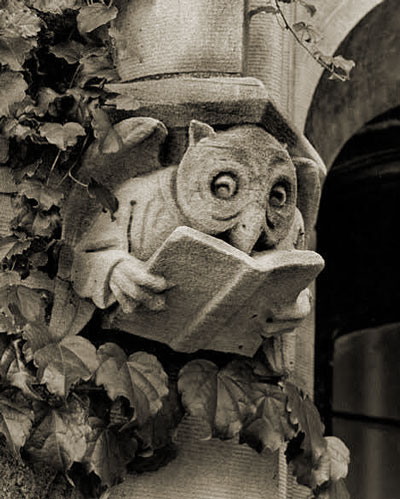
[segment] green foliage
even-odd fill
[[[33,356],[34,362],[38,369],[37,377],[41,384],[45,384],[49,392],[60,397],[64,397],[69,393],[71,386],[81,380],[88,381],[95,371],[98,364],[95,347],[87,340],[79,336],[68,336],[59,341],[49,343],[33,352]]]
[[[82,462],[87,450],[87,441],[91,431],[91,428],[88,423],[88,410],[84,405],[75,399],[70,399],[63,406],[55,408],[50,408],[40,423],[33,432],[27,446],[27,453],[37,462],[49,462],[49,457],[51,456],[53,466],[58,470],[64,472],[69,470],[74,462]]]
[[[78,29],[81,34],[88,33],[103,25],[116,18],[119,10],[114,6],[108,5],[101,3],[96,3],[85,6],[81,8],[77,17],[77,23]]]
[[[0,431],[5,437],[9,447],[15,456],[19,456],[20,449],[25,445],[26,441],[30,434],[33,420],[33,412],[30,407],[24,403],[11,401],[10,398],[0,394]]]
[[[168,395],[168,378],[159,362],[155,357],[144,352],[136,352],[127,357],[121,348],[113,343],[106,343],[98,349],[98,356],[100,360],[100,365],[96,373],[96,384],[104,386],[109,397],[113,400],[120,396],[127,399],[133,411],[132,420],[141,428],[149,418],[156,415],[162,407],[162,399]]]
[[[58,331],[50,323],[59,252],[62,247],[62,208],[72,187],[97,201],[113,218],[119,204],[112,193],[95,179],[79,180],[79,168],[88,146],[96,138],[101,154],[117,153],[123,144],[105,109],[136,110],[139,103],[130,97],[106,93],[104,83],[119,80],[113,58],[113,42],[118,33],[110,24],[118,15],[118,9],[112,2],[75,0],[0,0],[0,164],[10,168],[17,186],[10,234],[0,241],[0,259],[3,273],[0,288],[0,431],[14,455],[25,458],[52,466],[83,490],[87,497],[97,497],[121,480],[129,469],[139,472],[156,470],[175,456],[172,435],[183,415],[183,409],[209,423],[207,438],[238,439],[260,452],[273,451],[289,443],[288,456],[300,482],[312,488],[319,497],[347,498],[342,479],[346,460],[341,449],[323,439],[323,427],[312,401],[281,376],[279,384],[261,363],[254,360],[236,359],[221,367],[205,359],[191,360],[181,368],[178,381],[174,373],[167,374],[156,356],[142,351],[125,352],[115,343],[98,344],[95,339]],[[330,58],[313,52],[326,65],[348,76],[352,63],[338,56]],[[304,44],[316,44],[318,36],[307,23],[291,27]],[[281,15],[278,1],[252,12]],[[316,9],[304,0],[284,0],[288,3],[299,2],[312,17]],[[323,474],[328,462],[332,475]],[[87,482],[94,483],[93,490],[87,492]]]
[[[136,439],[132,437],[128,438],[124,434],[115,432],[107,428],[104,424],[102,420],[93,417],[88,419],[91,427],[91,432],[88,439],[86,453],[82,461],[88,473],[92,472],[96,474],[104,485],[108,487],[115,485],[126,472],[127,465],[136,453],[138,445]]]
[[[0,115],[8,115],[13,105],[23,100],[25,96],[25,91],[27,90],[28,86],[21,73],[10,71],[5,71],[0,74]]]

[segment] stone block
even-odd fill
[[[136,497],[143,499],[274,499],[280,498],[278,487],[278,453],[267,453],[261,456],[247,446],[232,441],[226,442],[214,439],[205,441],[201,440],[202,432],[202,425],[191,418],[182,422],[178,429],[176,440],[178,447],[178,453],[176,459],[154,473],[148,473],[136,474],[128,476],[125,482],[113,489],[110,495],[110,499],[125,499]]]
[[[326,169],[319,155],[302,133],[295,128],[277,107],[261,82],[254,78],[236,78],[220,77],[200,78],[181,75],[177,78],[140,81],[128,83],[112,83],[105,85],[106,90],[133,97],[138,103],[138,109],[127,112],[115,111],[111,113],[116,122],[128,116],[148,116],[162,121],[169,130],[168,149],[163,155],[170,164],[179,162],[188,145],[179,131],[188,129],[190,122],[194,119],[205,122],[213,126],[225,128],[229,126],[245,124],[255,124],[261,126],[279,141],[287,145],[290,155],[309,158],[316,162],[321,178],[325,177]]]
[[[182,2],[178,0],[154,0],[150,2],[143,0],[131,2],[121,2],[120,14],[114,24],[115,30],[115,40],[118,71],[122,80],[165,74],[171,74],[193,72],[238,73],[242,72],[244,8],[244,0],[186,0]]]

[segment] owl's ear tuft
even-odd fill
[[[306,236],[309,237],[314,228],[316,223],[321,192],[320,168],[316,162],[312,158],[298,157],[293,157],[292,160],[296,169],[297,179],[297,206],[302,214],[304,220],[306,232]]]
[[[209,125],[205,123],[195,120],[191,120],[189,127],[189,146],[192,146],[198,143],[201,139],[206,138],[210,138],[215,137],[216,133],[213,128]]]

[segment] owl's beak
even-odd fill
[[[229,234],[229,243],[233,246],[246,253],[250,254],[256,243],[264,231],[266,217],[265,212],[265,208],[258,203],[252,203],[246,206],[241,213],[239,221],[231,230]]]

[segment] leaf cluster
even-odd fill
[[[112,217],[118,206],[117,200],[108,189],[93,178],[78,180],[82,159],[91,142],[96,139],[101,153],[117,153],[122,146],[122,140],[110,122],[107,107],[136,110],[139,104],[130,97],[105,92],[105,83],[118,80],[113,51],[115,33],[111,25],[118,15],[118,9],[112,2],[75,0],[0,0],[0,165],[11,169],[16,186],[13,202],[14,214],[9,235],[0,240],[0,258],[3,274],[0,290],[0,431],[14,455],[35,463],[44,462],[52,466],[82,490],[85,497],[97,497],[121,480],[128,470],[143,471],[156,470],[175,455],[172,435],[184,411],[201,417],[208,425],[207,438],[237,439],[261,452],[273,451],[289,443],[288,458],[300,482],[312,488],[319,497],[332,492],[333,497],[346,498],[342,483],[347,454],[339,445],[323,438],[323,427],[313,403],[290,383],[271,378],[271,371],[258,361],[238,358],[220,367],[208,360],[192,359],[182,367],[178,378],[167,374],[159,360],[145,351],[126,351],[114,342],[96,346],[86,337],[52,329],[50,323],[59,252],[63,242],[62,208],[72,186],[81,189],[82,195],[94,198]],[[308,25],[290,27],[303,44],[311,44],[317,37]],[[256,9],[251,16],[262,12],[280,15],[279,4],[271,2],[269,6]],[[299,2],[312,17],[316,9],[304,0],[279,0],[284,3]],[[335,62],[318,55],[325,64],[344,68],[347,62],[337,57]],[[7,277],[18,272],[20,284],[8,284]],[[33,287],[29,282],[42,283]]]
[[[106,93],[104,83],[119,80],[115,67],[110,22],[119,14],[116,7],[103,1],[86,3],[80,0],[1,0],[0,19],[0,164],[11,168],[17,185],[14,202],[15,216],[10,237],[0,242],[0,257],[4,271],[18,271],[23,279],[32,271],[38,269],[53,276],[57,273],[56,263],[62,229],[61,218],[62,203],[74,182],[82,187],[82,196],[92,196],[112,215],[117,208],[116,199],[106,187],[98,184],[92,179],[87,183],[80,183],[74,175],[79,169],[83,155],[92,140],[96,138],[107,151],[118,151],[121,141],[111,125],[108,115],[102,108],[110,99],[109,107],[119,95]]]
[[[84,154],[95,138],[102,152],[118,152],[122,142],[104,109],[108,106],[138,107],[136,102],[120,102],[119,95],[105,92],[104,83],[119,80],[114,61],[112,31],[109,24],[119,15],[117,7],[105,1],[57,0],[0,0],[0,165],[11,169],[16,188],[13,203],[14,215],[8,235],[0,240],[0,257],[2,276],[0,291],[0,431],[14,455],[34,463],[46,462],[84,490],[85,497],[96,497],[122,479],[130,463],[137,461],[143,467],[156,469],[159,464],[159,451],[171,447],[171,431],[180,418],[164,369],[155,357],[144,352],[135,352],[128,356],[115,344],[108,343],[97,348],[83,336],[63,334],[50,329],[54,285],[62,239],[62,208],[72,186],[81,189],[82,196],[93,197],[112,216],[118,206],[116,199],[106,187],[90,177],[85,184],[77,178]],[[20,279],[7,279],[17,271]]]
[[[68,335],[61,337],[48,326],[49,293],[18,285],[1,288],[0,307],[0,433],[4,435],[9,448],[17,458],[23,457],[35,464],[42,462],[67,476],[70,481],[78,484],[83,473],[92,477],[93,488],[85,493],[87,497],[97,497],[106,489],[121,481],[128,469],[128,465],[136,460],[149,463],[158,461],[158,451],[171,446],[171,431],[181,418],[171,400],[174,395],[170,389],[168,377],[159,361],[154,356],[142,351],[137,351],[128,356],[117,344],[107,343],[97,348],[87,339],[79,335]]]
[[[207,360],[198,359],[190,362],[181,369],[178,381],[178,390],[181,395],[184,408],[190,414],[200,418],[207,423],[208,431],[204,438],[236,439],[241,443],[245,443],[260,453],[286,448],[288,442],[287,459],[299,483],[312,489],[316,497],[324,497],[331,490],[339,490],[343,491],[337,497],[348,498],[343,479],[346,475],[349,457],[348,450],[341,441],[332,437],[324,437],[324,428],[317,409],[310,398],[289,381],[282,380],[275,384],[271,384],[270,373],[263,364],[255,360],[236,359],[222,368]]]

